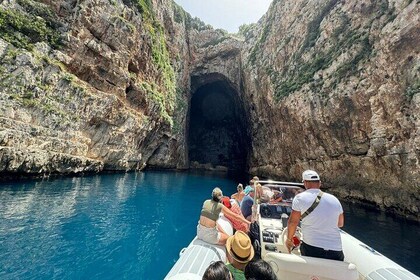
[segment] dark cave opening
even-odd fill
[[[230,170],[246,171],[247,167],[248,155],[250,147],[250,138],[247,133],[247,123],[242,103],[241,104],[237,93],[226,81],[215,81],[201,86],[192,94],[189,118],[188,149],[189,154],[190,168],[201,168],[208,169],[222,166]]]

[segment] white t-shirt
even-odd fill
[[[322,248],[328,250],[341,251],[342,249],[341,237],[338,225],[338,221],[339,215],[343,213],[342,205],[336,197],[325,192],[322,196],[318,205],[313,211],[302,220],[301,224],[303,240],[306,244]],[[292,206],[293,210],[298,211],[302,214],[312,205],[316,198],[316,197],[320,190],[318,189],[309,189],[299,194],[293,199]]]

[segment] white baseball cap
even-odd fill
[[[302,177],[303,181],[320,181],[320,177],[319,177],[318,173],[312,170],[307,170],[302,173]]]

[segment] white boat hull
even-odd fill
[[[304,280],[310,279],[313,280],[365,280],[420,280],[420,278],[378,252],[374,250],[362,242],[343,231],[341,234],[345,258],[345,262],[324,259],[300,256],[295,254],[268,252],[263,257],[271,266],[279,279]]]
[[[212,263],[218,261],[226,262],[226,252],[224,246],[215,245],[207,243],[195,237],[188,247],[181,250],[179,259],[178,260],[164,279],[167,280],[201,280],[207,267]],[[229,221],[221,213],[221,215],[217,222],[228,235],[233,235],[233,228]]]
[[[354,237],[342,230],[341,234],[344,256],[345,254],[345,261],[347,261],[355,264],[359,273],[359,279],[384,280],[382,279],[393,280],[420,280],[420,278],[388,258]]]
[[[320,258],[306,257],[293,254],[281,253],[268,253],[263,259],[270,264],[278,279],[305,280],[334,280],[338,279],[343,280],[357,280],[359,276],[358,272],[354,264],[340,261],[322,259]]]

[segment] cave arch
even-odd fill
[[[205,77],[193,77],[191,84],[192,94],[189,111],[188,134],[188,155],[190,164],[190,168],[195,168],[210,169],[224,167],[223,169],[243,171],[247,171],[250,147],[249,127],[243,104],[235,87],[231,85],[227,79],[220,75],[214,75]]]

